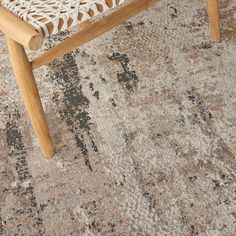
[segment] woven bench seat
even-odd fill
[[[127,1],[128,0],[4,0],[0,1],[2,6],[24,21],[32,25],[44,38],[49,36],[68,29],[68,28],[79,24],[108,11]]]

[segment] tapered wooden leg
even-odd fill
[[[52,157],[54,153],[53,146],[51,139],[44,112],[42,106],[37,87],[32,70],[30,63],[23,47],[19,44],[13,40],[7,37],[9,52],[10,56],[15,75],[17,81],[27,109],[30,118],[37,137],[39,141],[40,146],[43,153],[46,157]]]
[[[219,8],[219,4],[218,0],[207,0],[208,10],[209,20],[211,28],[212,36],[212,40],[215,42],[220,42],[221,38],[220,25],[220,19]]]

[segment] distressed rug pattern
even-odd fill
[[[54,158],[50,160],[43,158],[30,124],[10,66],[5,39],[0,32],[0,223],[0,235],[58,235],[172,235],[231,236],[236,235],[236,171],[236,65],[236,2],[226,1],[222,5],[222,21],[224,34],[222,44],[213,44],[210,40],[206,10],[203,0],[183,1],[166,0],[160,3],[99,38],[36,71],[36,76],[40,92],[57,153]],[[43,50],[52,46],[72,33],[72,31],[55,36],[46,42]]]

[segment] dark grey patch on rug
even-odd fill
[[[57,83],[61,86],[62,91],[64,95],[64,100],[65,104],[64,109],[65,110],[59,111],[61,115],[61,119],[66,119],[66,121],[70,131],[73,133],[75,138],[77,147],[79,148],[84,158],[86,164],[92,172],[92,166],[90,162],[89,157],[88,148],[92,148],[94,152],[98,152],[98,149],[93,139],[90,126],[91,119],[86,109],[89,105],[89,101],[87,97],[86,98],[82,91],[82,87],[80,84],[81,76],[79,73],[77,65],[73,56],[73,53],[69,53],[64,56],[62,60],[56,61],[50,65],[52,74],[50,79]],[[89,136],[88,137],[90,144],[84,140],[85,136]],[[56,94],[54,94],[53,101],[57,102]]]
[[[127,55],[126,54],[122,54],[115,52],[117,53],[113,53],[113,55],[108,57],[110,60],[119,62],[121,65],[124,71],[125,72],[119,73],[117,75],[118,82],[122,83],[129,91],[133,92],[137,84],[138,80],[138,78],[136,73],[134,70],[130,70],[129,65],[129,60]]]
[[[44,235],[45,231],[36,198],[35,193],[34,187],[32,181],[32,176],[29,169],[26,158],[26,152],[21,131],[19,127],[19,120],[20,116],[19,111],[15,108],[14,113],[10,113],[9,121],[6,124],[5,133],[6,131],[6,140],[8,148],[8,156],[9,160],[6,158],[2,159],[5,163],[5,169],[1,173],[1,196],[0,198],[1,202],[6,202],[11,195],[12,201],[14,198],[14,206],[6,206],[9,210],[8,214],[10,216],[7,221],[7,225],[12,228],[10,231],[12,235]],[[6,223],[0,216],[1,220],[0,234],[4,234],[4,226]],[[28,227],[24,229],[24,225],[28,225]],[[5,108],[6,113],[8,108]]]

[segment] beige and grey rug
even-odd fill
[[[224,34],[222,44],[213,44],[209,37],[209,29],[204,0],[167,0],[160,3],[98,39],[66,55],[62,58],[37,71],[36,75],[40,91],[57,152],[54,158],[50,160],[44,158],[39,149],[35,136],[31,127],[10,66],[5,39],[1,32],[0,37],[0,212],[0,235],[44,235],[48,236],[89,235],[115,235],[232,236],[236,235],[236,85],[236,1],[226,1],[222,9],[222,20]],[[48,40],[44,47],[48,48],[71,33],[66,33]]]

